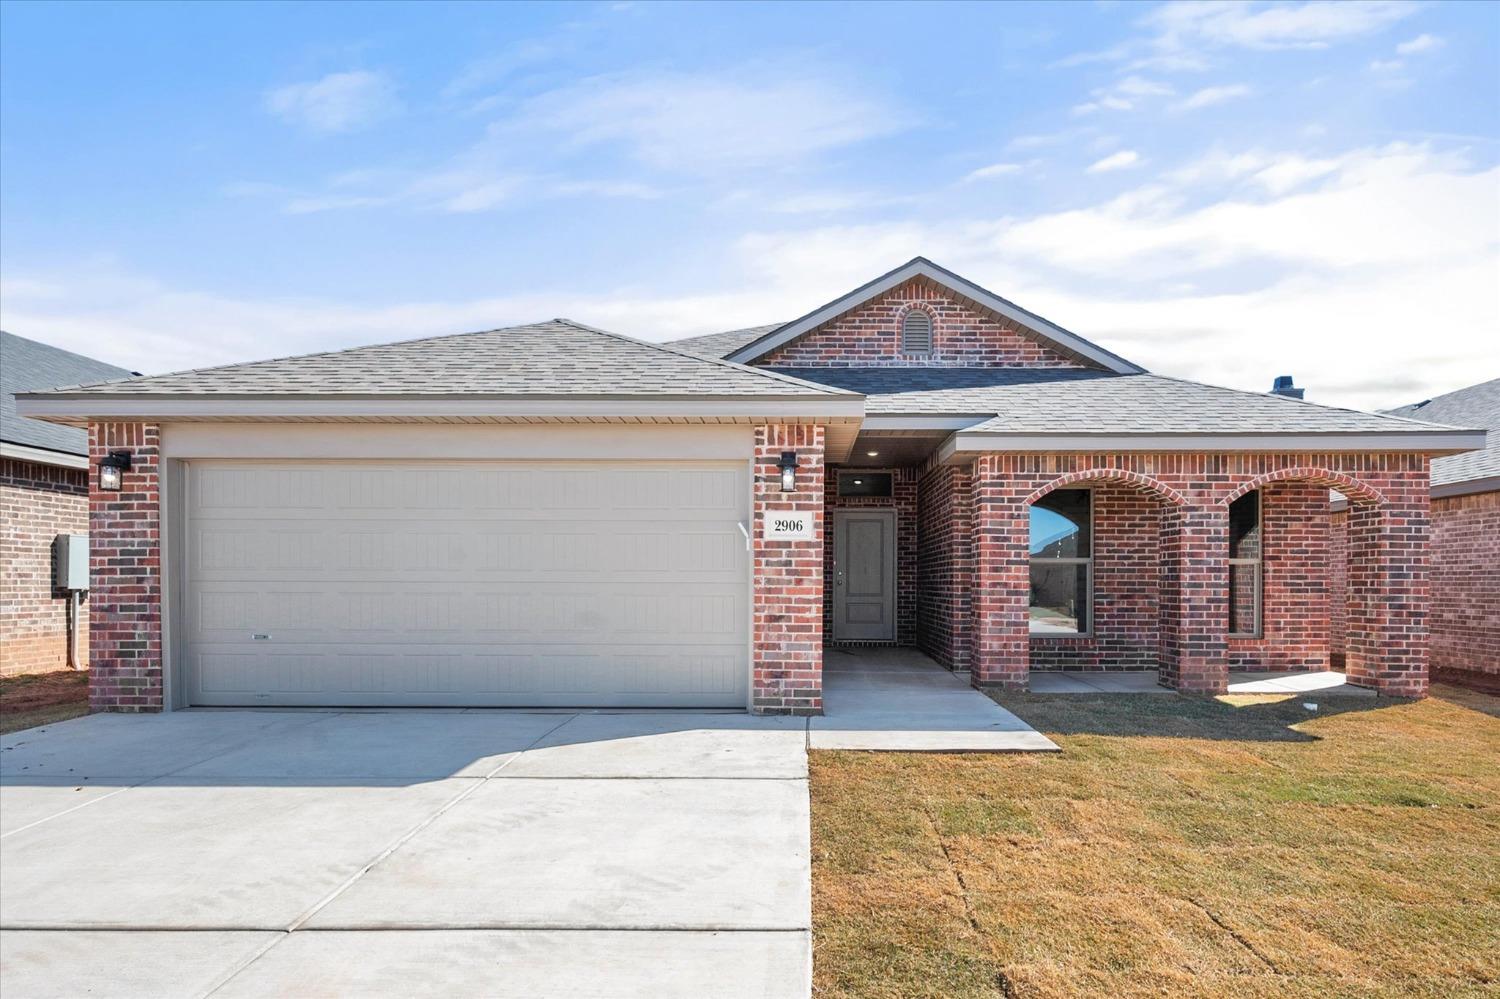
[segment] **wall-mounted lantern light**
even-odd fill
[[[132,467],[131,452],[123,450],[112,450],[99,463],[99,485],[102,490],[117,491],[121,490],[123,473]]]
[[[786,492],[795,491],[796,452],[792,451],[783,451],[778,464],[781,474],[781,491]]]

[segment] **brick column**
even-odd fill
[[[1003,473],[1000,466],[1005,456],[983,454],[974,461],[971,496],[973,587],[972,591],[971,682],[976,686],[994,686],[1016,690],[1026,690],[1029,675],[1029,512],[1025,501],[1028,492],[1013,473]]]
[[[1427,617],[1430,594],[1428,577],[1429,495],[1425,481],[1399,483],[1388,491],[1384,507],[1362,502],[1350,503],[1348,518],[1348,629],[1344,667],[1349,682],[1390,696],[1423,697],[1428,691],[1428,650]]]
[[[753,616],[752,709],[755,713],[813,715],[822,713],[824,494],[824,428],[819,426],[770,425],[756,427],[754,463],[753,544]],[[807,540],[767,540],[764,536],[764,513],[769,510],[785,510],[810,514],[814,522],[814,536]],[[785,450],[797,454],[796,490],[783,493],[778,461]]]
[[[156,426],[125,423],[90,424],[89,515],[91,577],[89,646],[91,711],[161,711],[163,704],[161,581],[159,522],[159,432]],[[101,491],[98,484],[98,462],[112,450],[130,451],[133,467],[123,475],[120,491]]]
[[[1204,495],[1181,506],[1164,506],[1161,518],[1161,570],[1159,683],[1186,693],[1221,694],[1228,689],[1227,643],[1228,611],[1227,508]]]

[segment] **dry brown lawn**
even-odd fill
[[[8,733],[73,718],[87,713],[88,671],[61,670],[47,673],[21,675],[0,679],[0,734]]]
[[[815,986],[818,996],[1070,997],[1079,996],[1500,996],[1500,698],[1441,686],[1425,702],[1396,702],[1322,696],[1313,715],[1298,697],[1179,698],[1158,696],[998,695],[996,699],[1058,742],[1065,752],[1047,755],[812,754]]]

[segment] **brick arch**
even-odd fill
[[[1301,481],[1336,489],[1354,502],[1380,506],[1386,505],[1386,498],[1372,487],[1343,473],[1316,466],[1300,466],[1280,469],[1262,474],[1238,486],[1221,503],[1226,506],[1250,492],[1271,483],[1282,481]]]
[[[1031,505],[1052,491],[1082,482],[1104,480],[1110,480],[1152,495],[1174,506],[1186,506],[1186,500],[1180,493],[1156,479],[1141,473],[1115,468],[1095,468],[1065,474],[1038,489],[1027,498],[1026,505]]]

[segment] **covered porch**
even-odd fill
[[[915,648],[948,670],[966,672],[973,685],[1020,690],[1163,690],[1190,693],[1360,691],[1396,696],[1423,696],[1427,686],[1425,649],[1427,509],[1427,463],[1424,455],[1079,452],[946,454],[937,446],[943,431],[876,435],[865,431],[845,464],[828,466],[825,486],[824,669],[836,668],[835,649]],[[1350,498],[1349,650],[1343,674],[1330,672],[1330,488]]]

